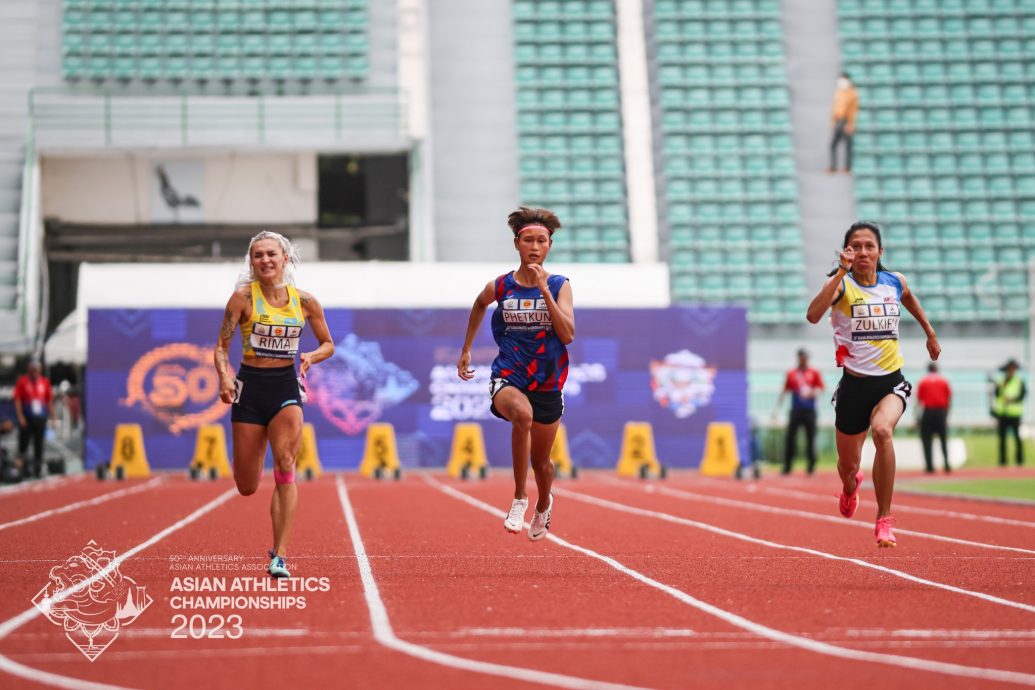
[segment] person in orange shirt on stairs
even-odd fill
[[[846,72],[842,72],[837,82],[837,87],[834,96],[831,118],[834,132],[830,145],[830,162],[827,172],[832,173],[837,172],[837,146],[842,139],[845,143],[845,172],[850,174],[852,162],[852,138],[854,134],[859,106],[859,97],[855,86]]]

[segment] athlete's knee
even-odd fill
[[[545,470],[553,470],[553,462],[549,457],[536,459],[534,456],[531,460],[531,464],[535,472],[541,472]]]
[[[891,443],[893,436],[893,428],[892,424],[880,423],[872,426],[872,433],[874,444],[884,444]]]
[[[514,411],[511,415],[512,424],[515,429],[526,433],[530,431],[533,421],[532,410],[522,408]]]
[[[274,478],[276,484],[280,485],[285,484],[291,484],[295,482],[295,468],[296,464],[295,459],[292,455],[291,457],[275,458]]]
[[[250,496],[256,493],[258,489],[258,482],[245,483],[238,481],[236,485],[241,496]]]

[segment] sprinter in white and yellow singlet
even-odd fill
[[[837,267],[808,307],[807,319],[814,324],[830,309],[837,365],[845,370],[834,394],[838,471],[843,485],[839,500],[839,511],[848,519],[856,513],[863,474],[860,468],[862,449],[867,433],[871,429],[876,451],[873,468],[873,480],[878,506],[875,534],[879,547],[893,547],[896,543],[891,512],[895,473],[894,429],[905,411],[912,387],[900,372],[903,362],[899,346],[899,323],[903,307],[913,316],[927,334],[927,347],[931,360],[937,360],[941,350],[934,331],[919,302],[901,274],[887,271],[881,262],[883,247],[880,229],[875,223],[857,222],[850,227],[845,236]]]

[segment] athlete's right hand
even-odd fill
[[[233,403],[236,391],[233,380],[224,380],[220,382],[220,397],[221,401],[227,404],[231,404]]]
[[[844,247],[839,254],[839,264],[850,269],[854,260],[854,249],[851,247]]]
[[[462,351],[457,365],[459,377],[464,380],[470,380],[474,378],[474,369],[470,368],[471,358],[471,353],[467,350]]]

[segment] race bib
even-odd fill
[[[503,300],[502,307],[503,320],[509,330],[535,330],[552,327],[552,323],[545,299],[532,299],[509,299]]]
[[[865,303],[852,305],[851,324],[851,337],[853,341],[884,340],[898,340],[900,309],[898,303],[888,303]]]
[[[300,337],[302,328],[297,326],[273,325],[256,323],[253,327],[249,342],[257,356],[293,359],[299,348]]]

